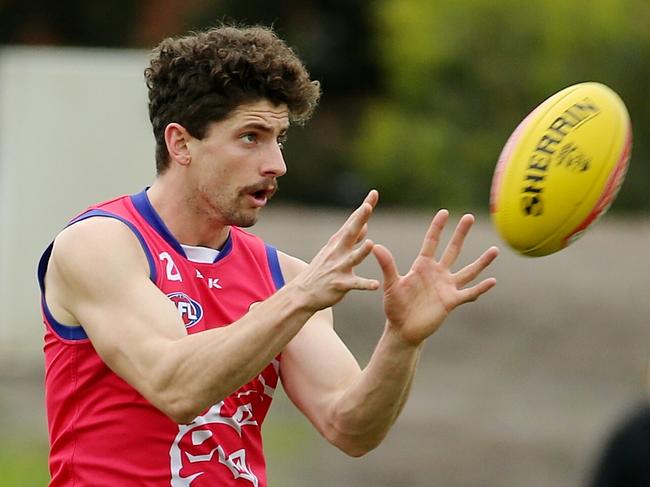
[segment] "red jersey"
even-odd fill
[[[38,272],[42,295],[42,309],[45,326],[45,387],[50,446],[49,466],[52,479],[49,487],[70,486],[179,486],[266,487],[265,464],[262,447],[261,426],[270,406],[279,375],[280,356],[273,360],[258,376],[187,424],[178,425],[153,406],[132,387],[108,368],[95,351],[83,328],[67,326],[57,322],[49,311],[44,295],[44,280],[52,245],[42,255]],[[259,238],[233,226],[227,242],[213,263],[198,263],[188,260],[180,244],[171,234],[157,214],[144,191],[132,196],[124,196],[92,207],[73,220],[70,224],[92,217],[116,218],[126,224],[138,238],[150,263],[150,279],[177,307],[189,334],[230,324],[245,314],[254,303],[265,300],[284,284],[276,251]]]

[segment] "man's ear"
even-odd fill
[[[189,143],[191,136],[187,130],[180,124],[173,122],[166,126],[164,134],[166,145],[169,155],[171,161],[183,165],[188,165],[191,161],[191,155],[189,149]]]

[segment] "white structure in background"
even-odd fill
[[[118,195],[140,191],[154,176],[154,141],[148,120],[146,90],[143,74],[148,54],[138,51],[32,48],[15,47],[0,50],[0,371],[7,371],[10,365],[37,364],[41,359],[43,325],[40,317],[38,288],[35,276],[38,257],[54,235],[70,218],[90,204]]]

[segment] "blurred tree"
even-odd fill
[[[126,44],[131,32],[136,11],[136,3],[131,0],[117,0],[113,2],[85,2],[81,0],[61,0],[57,2],[50,2],[46,0],[31,0],[27,1],[7,0],[0,5],[0,42],[4,44],[72,45],[121,46]]]
[[[615,207],[622,209],[650,209],[646,183],[650,178],[650,165],[643,164],[650,155],[646,128],[650,123],[650,56],[650,3],[646,0],[548,0],[528,2],[513,0],[458,0],[454,2],[423,0],[380,0],[374,14],[376,46],[383,72],[382,96],[368,103],[356,147],[356,166],[367,179],[382,190],[384,199],[395,203],[434,206],[444,205],[486,209],[492,172],[501,147],[518,122],[541,101],[560,89],[578,82],[592,80],[603,82],[618,92],[627,103],[635,128],[635,144],[629,174]]]
[[[0,2],[0,43],[150,48],[163,37],[213,25],[221,21],[270,25],[304,58],[314,78],[322,82],[324,94],[317,114],[306,128],[292,129],[286,151],[289,168],[280,197],[305,203],[348,204],[357,201],[370,185],[381,188],[383,202],[427,206],[462,206],[475,209],[486,208],[492,170],[504,141],[527,112],[551,94],[568,85],[587,80],[598,80],[616,89],[628,105],[635,129],[635,142],[629,174],[614,208],[650,210],[650,199],[644,185],[650,176],[650,166],[642,164],[650,154],[647,131],[650,121],[650,28],[650,2],[644,0],[536,0],[524,3],[514,0],[458,0],[450,3],[439,0],[318,0],[307,3],[294,0],[267,2],[260,0],[117,0],[110,2],[71,0],[5,0]]]
[[[191,13],[208,0],[115,0],[108,2],[93,0],[60,0],[56,2],[45,0],[5,0],[0,3],[0,44],[52,45],[107,47],[149,47],[158,43],[163,37],[180,34],[187,29]]]
[[[357,202],[366,187],[349,168],[353,132],[359,116],[360,99],[373,92],[377,78],[369,31],[368,3],[360,0],[320,0],[307,3],[295,0],[266,1],[252,0],[245,2],[234,0],[116,0],[112,2],[69,0],[50,2],[43,0],[0,0],[0,44],[15,44],[150,48],[166,36],[179,35],[189,30],[203,29],[221,22],[271,25],[304,59],[314,78],[320,80],[325,94],[315,118],[306,128],[293,129],[286,151],[290,171],[283,181],[280,197],[302,202],[326,204]]]

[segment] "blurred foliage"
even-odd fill
[[[512,0],[469,0],[450,2],[423,0],[382,0],[375,5],[376,48],[383,71],[382,94],[367,105],[356,147],[355,165],[368,181],[382,190],[383,200],[403,204],[486,208],[492,172],[498,155],[509,134],[526,114],[551,94],[577,82],[592,80],[607,84],[620,94],[628,106],[635,128],[635,143],[629,174],[615,207],[627,209],[650,209],[646,188],[650,175],[647,129],[650,123],[650,27],[650,3],[646,0],[550,0],[527,2]]]
[[[644,189],[650,177],[648,127],[650,123],[650,2],[646,0],[498,0],[373,0],[316,0],[312,2],[248,0],[121,0],[109,2],[73,0],[0,0],[0,42],[115,47],[151,47],[164,37],[225,22],[271,25],[304,59],[314,78],[321,81],[324,95],[316,115],[307,127],[292,129],[286,151],[289,173],[283,178],[280,198],[306,203],[348,205],[359,200],[370,186],[379,187],[384,203],[433,207],[444,206],[486,209],[492,172],[502,146],[519,121],[540,102],[564,87],[586,80],[601,81],[619,93],[628,106],[636,133],[629,174],[613,209],[650,211],[650,196]]]
[[[316,115],[307,127],[292,129],[285,153],[290,170],[283,180],[278,198],[313,204],[347,204],[359,201],[367,186],[350,165],[353,137],[363,97],[375,92],[378,78],[370,31],[369,3],[361,0],[317,0],[307,3],[294,0],[280,0],[272,2],[257,0],[120,0],[113,2],[70,0],[51,2],[44,0],[0,0],[0,43],[109,47],[153,47],[163,38],[215,25],[221,22],[270,25],[297,51],[308,67],[313,78],[320,81],[324,94]]]
[[[49,475],[47,465],[47,457],[48,445],[46,444],[25,442],[24,439],[12,439],[5,437],[0,442],[0,485],[8,487],[42,487],[48,484],[49,480]]]
[[[110,2],[103,2],[79,0],[60,0],[56,2],[45,0],[4,0],[0,5],[0,43],[56,44],[90,46],[119,47],[125,45],[129,42],[134,20],[136,19],[137,3],[131,0],[114,0]]]

